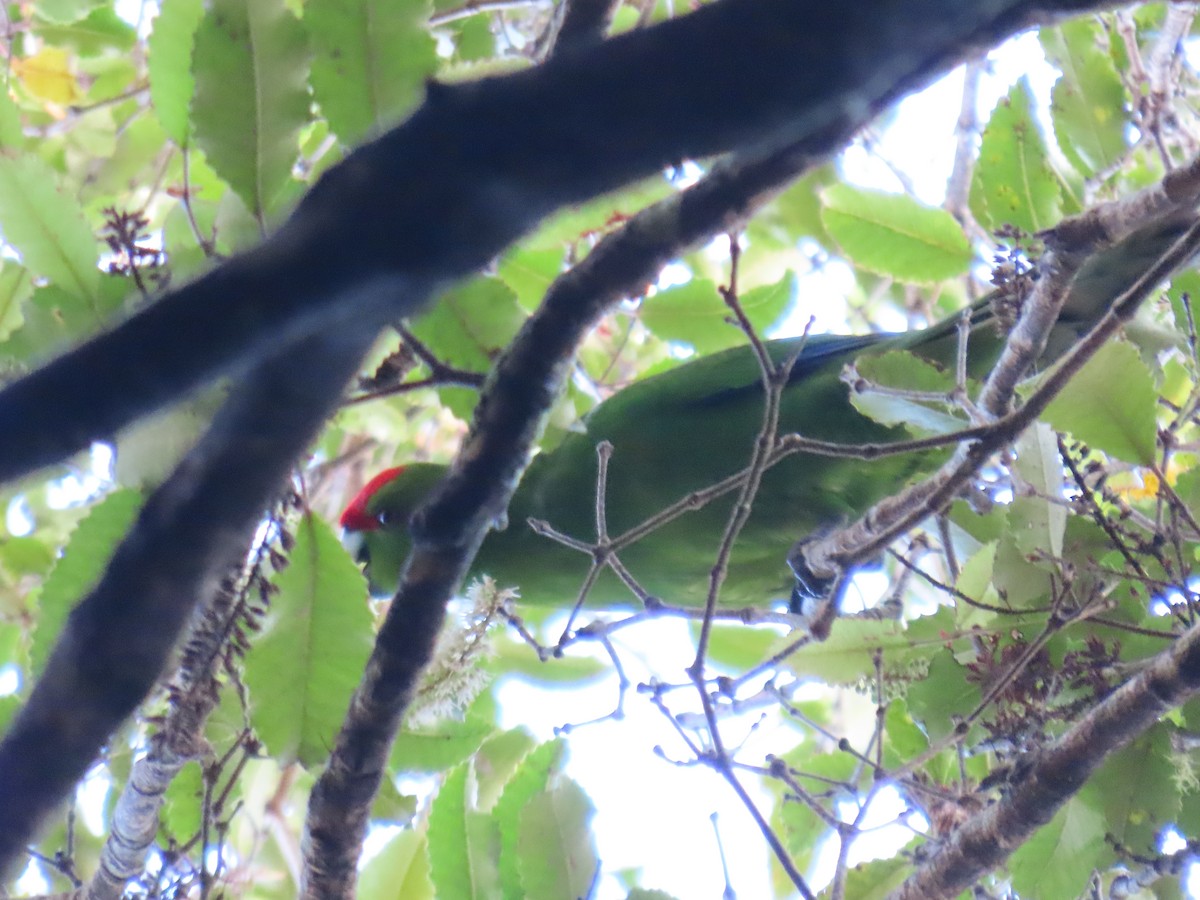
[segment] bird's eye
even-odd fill
[[[380,526],[384,528],[389,528],[399,524],[400,517],[395,512],[384,510],[379,512],[376,518]]]

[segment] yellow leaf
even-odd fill
[[[1135,478],[1130,485],[1116,485],[1115,489],[1119,495],[1124,496],[1127,500],[1138,501],[1154,499],[1158,495],[1160,482],[1156,474],[1148,470],[1138,470],[1141,479]]]
[[[34,96],[46,102],[66,106],[80,99],[82,94],[75,76],[70,69],[70,57],[65,49],[46,46],[30,57],[14,59],[12,64],[16,74],[28,91]]]
[[[1160,490],[1160,475],[1151,470],[1139,467],[1130,472],[1115,477],[1108,482],[1118,495],[1129,501],[1139,501],[1152,500],[1158,497]],[[1173,457],[1168,464],[1166,475],[1167,483],[1174,486],[1180,474],[1186,470],[1184,464]]]

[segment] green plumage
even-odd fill
[[[570,434],[557,448],[534,459],[510,505],[508,527],[487,536],[472,571],[491,575],[503,586],[518,586],[523,602],[562,606],[574,603],[588,558],[531,532],[525,521],[542,518],[560,531],[587,542],[595,539],[596,444],[606,440],[613,445],[606,502],[609,535],[617,536],[690,492],[702,489],[746,467],[762,423],[764,395],[757,363],[749,347],[739,347],[693,361],[636,383],[599,405],[586,420],[586,432]],[[846,521],[944,459],[945,452],[886,457],[869,462],[804,454],[792,455],[766,473],[751,516],[733,552],[722,601],[726,605],[760,604],[788,597],[794,582],[785,561],[794,542],[815,530]],[[887,428],[855,411],[840,375],[848,362],[894,350],[907,350],[939,366],[952,387],[957,318],[920,332],[860,336],[818,335],[805,341],[782,398],[779,432],[847,444],[882,443],[910,436],[904,428]],[[621,552],[620,559],[646,589],[671,605],[703,604],[710,572],[733,501],[734,493],[681,517]],[[1049,340],[1044,362],[1059,356],[1160,254],[1190,220],[1158,223],[1091,260],[1077,276],[1062,315]],[[413,464],[365,498],[365,511],[383,526],[363,534],[374,593],[392,594],[408,547],[406,521],[445,470],[440,465]],[[982,378],[994,363],[1002,343],[986,300],[973,309],[969,354],[970,375]],[[603,574],[589,596],[591,606],[631,606],[635,599],[610,571]],[[768,342],[769,353],[778,362],[795,352],[801,338]]]

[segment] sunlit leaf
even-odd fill
[[[183,843],[199,831],[202,823],[205,792],[201,763],[197,760],[187,762],[171,781],[164,798],[162,813],[163,825],[169,834]]]
[[[310,75],[314,94],[333,130],[344,143],[353,144],[394,122],[420,99],[424,81],[436,68],[435,42],[424,25],[429,13],[429,0],[309,0],[305,7],[304,20],[315,54]]]
[[[1062,555],[1067,513],[1065,506],[1048,499],[1060,496],[1063,488],[1063,467],[1058,454],[1056,437],[1051,429],[1043,423],[1036,423],[1021,435],[1016,446],[1015,470],[1024,483],[1034,490],[1034,496],[1015,498],[1009,520],[1018,547],[1026,553],[1045,552],[1057,557]]]
[[[1055,224],[1061,218],[1060,185],[1048,162],[1046,143],[1031,112],[1032,90],[1027,80],[1022,78],[997,105],[984,131],[972,192],[974,214],[992,230],[1008,223],[1032,234]]]
[[[138,491],[122,490],[111,494],[91,509],[72,534],[68,544],[44,584],[38,601],[38,621],[29,653],[34,674],[41,673],[70,611],[98,581],[116,547],[135,519],[144,499]]]
[[[156,18],[148,44],[149,53],[148,64],[151,96],[156,114],[165,132],[177,145],[187,145],[190,130],[189,109],[195,86],[192,70],[192,49],[196,31],[204,15],[203,0],[164,0],[159,14]]]
[[[643,324],[661,339],[689,344],[700,352],[705,353],[746,343],[746,336],[731,322],[732,312],[713,282],[703,279],[694,279],[686,284],[667,288],[648,298],[642,307],[641,317]],[[789,271],[775,284],[752,289],[739,297],[739,303],[750,321],[760,334],[772,326],[789,306],[796,290],[796,277]]]
[[[37,13],[40,17],[49,21],[60,23],[68,23],[76,21],[87,15],[92,8],[98,5],[101,0],[40,0],[36,5]]]
[[[412,323],[412,331],[441,362],[469,372],[486,373],[500,352],[516,333],[526,317],[511,290],[500,279],[480,277],[454,288],[442,295],[428,312]],[[476,389],[450,386],[439,389],[439,395],[444,405],[465,421],[469,419],[479,396]]]
[[[270,211],[289,178],[298,155],[299,132],[310,116],[306,79],[309,54],[304,28],[281,0],[215,0],[195,33],[194,51],[196,91],[191,110],[196,141],[205,150],[210,164],[232,187],[255,216],[261,217]]]
[[[905,697],[911,717],[922,725],[932,739],[939,740],[949,736],[954,730],[956,718],[965,716],[976,708],[981,698],[979,685],[968,680],[966,671],[949,650],[943,648],[933,655],[923,676],[909,685],[905,692]]]
[[[1171,728],[1160,723],[1125,747],[1110,756],[1080,794],[1105,814],[1108,830],[1119,843],[1136,851],[1150,853],[1157,844],[1162,823],[1175,821],[1180,809],[1180,789],[1175,751],[1171,747]]]
[[[559,739],[539,746],[526,756],[501,795],[492,813],[499,829],[501,845],[500,858],[500,872],[503,895],[507,900],[517,900],[524,896],[520,863],[521,815],[526,805],[533,797],[546,789],[552,774],[560,769],[565,756],[565,743]]]
[[[434,896],[425,834],[415,829],[405,829],[395,834],[363,868],[358,880],[356,895],[360,900],[433,900]]]
[[[1124,341],[1110,341],[1091,358],[1050,404],[1042,418],[1054,428],[1071,433],[1077,439],[1120,460],[1148,466],[1155,460],[1157,429],[1155,414],[1157,393],[1151,373],[1134,346]]]
[[[783,665],[798,675],[816,676],[830,683],[839,684],[851,683],[873,671],[876,652],[882,652],[882,661],[886,670],[904,669],[913,664],[931,658],[940,648],[942,642],[909,634],[902,624],[890,620],[842,619],[827,640],[806,645],[788,657]],[[923,625],[921,631],[928,631],[928,625]]]
[[[910,197],[837,184],[822,191],[822,222],[846,255],[859,267],[906,282],[932,283],[964,273],[972,258],[972,250],[960,225],[944,210],[925,206]]]
[[[551,789],[534,795],[521,810],[518,845],[519,859],[518,863],[525,897],[535,900],[557,900],[564,897],[584,897],[595,878],[599,865],[591,835],[590,826],[595,807],[577,783],[561,777]]]
[[[470,763],[464,763],[450,772],[445,778],[431,807],[428,831],[430,870],[435,896],[461,898],[465,900],[490,900],[498,895],[497,888],[495,823],[491,817],[475,812],[469,796],[473,793]]]
[[[911,866],[902,855],[897,855],[889,859],[876,860],[858,865],[850,869],[847,875],[845,885],[847,898],[853,896],[857,900],[883,900],[893,894],[911,874]]]
[[[21,120],[21,114],[16,104],[7,90],[0,90],[0,149],[9,150],[19,150],[24,142],[23,126]]]
[[[138,36],[134,26],[123,18],[111,6],[99,5],[81,19],[67,23],[38,23],[34,32],[47,44],[71,49],[76,54],[85,60],[81,65],[88,75],[96,76],[99,67],[113,61],[116,54],[127,54],[136,43]]]
[[[1037,831],[1032,838],[1013,853],[1008,866],[1014,889],[1024,896],[1073,897],[1085,892],[1088,877],[1099,862],[1101,854],[1106,850],[1104,816],[1077,796],[1069,799],[1057,812],[1051,822]]]
[[[393,770],[403,773],[440,771],[450,768],[468,758],[477,750],[484,740],[494,733],[495,728],[492,723],[469,717],[464,722],[445,718],[432,725],[402,730],[393,743],[390,764]]]
[[[246,661],[245,679],[252,698],[252,722],[271,754],[282,762],[298,761],[305,766],[318,766],[326,759],[373,644],[371,617],[364,600],[366,593],[362,575],[326,522],[309,514],[298,522],[288,567],[273,579],[279,591],[274,595],[262,631]]]
[[[32,95],[47,102],[63,106],[76,102],[83,96],[72,68],[71,58],[66,50],[58,47],[45,46],[32,56],[14,58],[11,62],[13,71]]]
[[[58,180],[50,168],[36,156],[13,157],[0,155],[0,229],[5,240],[20,252],[25,266],[36,275],[46,278],[57,287],[82,298],[93,299],[100,277],[96,239],[76,200],[59,187]]]
[[[948,403],[928,402],[907,392],[919,392],[947,397],[953,386],[952,376],[928,361],[909,352],[894,351],[886,353],[860,357],[855,363],[855,370],[862,381],[861,388],[851,391],[850,399],[856,410],[883,425],[905,425],[918,434],[947,434],[961,429],[967,425],[965,420],[952,414]]]
[[[1051,105],[1051,113],[1058,145],[1076,167],[1088,175],[1104,171],[1118,162],[1127,149],[1125,117],[1123,111],[1125,89],[1109,55],[1103,51],[1101,41],[1108,39],[1099,20],[1080,18],[1040,30],[1039,38],[1050,62],[1063,72],[1054,86]]]

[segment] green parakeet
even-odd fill
[[[557,448],[534,458],[510,504],[507,527],[488,535],[471,570],[518,588],[522,602],[566,606],[575,601],[589,559],[534,532],[526,520],[542,519],[559,531],[587,542],[595,539],[596,445],[603,440],[613,444],[606,499],[609,535],[615,537],[693,491],[700,490],[746,467],[763,420],[764,391],[752,349],[744,346],[700,358],[631,385],[597,406],[586,419],[586,431],[569,435]],[[795,582],[785,562],[795,541],[818,529],[845,522],[946,457],[945,451],[885,457],[868,461],[795,453],[766,472],[751,515],[733,551],[721,600],[728,605],[762,604],[791,595]],[[911,436],[904,427],[887,427],[857,411],[840,377],[846,364],[892,351],[908,351],[939,367],[952,388],[958,321],[957,316],[925,330],[900,334],[820,335],[767,342],[770,355],[778,362],[802,348],[782,397],[779,432],[846,444],[883,443]],[[620,560],[646,590],[670,605],[701,605],[705,600],[713,560],[735,496],[731,494],[673,521],[620,552]],[[380,472],[351,502],[340,519],[348,534],[358,534],[373,594],[393,594],[410,545],[407,528],[410,517],[445,472],[441,465],[416,464]],[[1043,363],[1060,355],[1161,253],[1192,219],[1158,222],[1089,260],[1074,279],[1062,314],[1049,339]],[[1003,341],[987,298],[972,309],[968,373],[981,378],[994,363]],[[632,606],[635,598],[611,571],[604,572],[589,595],[589,605],[608,607]]]

